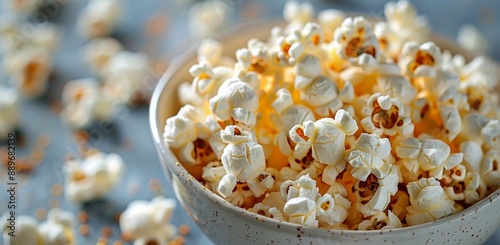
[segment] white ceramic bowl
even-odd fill
[[[162,137],[166,119],[176,114],[180,107],[177,94],[177,88],[180,83],[193,80],[188,72],[189,67],[196,62],[196,54],[194,48],[174,62],[161,79],[154,92],[150,107],[150,124],[155,145],[166,173],[172,184],[177,197],[189,215],[216,244],[331,244],[412,244],[481,244],[500,227],[500,189],[494,192],[483,200],[463,211],[437,221],[405,228],[378,231],[346,231],[311,228],[276,220],[255,214],[233,205],[205,188],[193,177],[186,170],[171,151],[163,142]],[[265,40],[273,26],[282,25],[282,21],[267,21],[248,25],[242,26],[230,34],[217,39],[224,44],[224,55],[233,56],[237,48],[243,47],[250,38],[258,38]],[[434,35],[432,40],[442,47],[448,49],[454,53],[460,53],[470,58],[466,53],[450,41]]]

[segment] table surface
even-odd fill
[[[148,184],[151,179],[159,179],[163,188],[162,192],[168,197],[175,198],[172,188],[165,178],[150,136],[147,105],[123,110],[121,115],[124,120],[116,120],[111,130],[96,127],[89,144],[105,152],[118,152],[126,161],[126,170],[120,184],[103,199],[80,205],[52,195],[50,189],[56,183],[63,183],[62,165],[65,154],[77,152],[78,147],[73,138],[70,128],[64,124],[58,116],[51,113],[50,104],[60,98],[60,92],[65,81],[92,76],[81,58],[81,48],[87,41],[77,34],[75,27],[77,13],[88,1],[68,0],[66,4],[57,4],[55,0],[48,15],[51,22],[58,24],[62,31],[62,38],[55,57],[55,69],[49,92],[42,98],[32,101],[22,101],[21,106],[21,129],[27,143],[25,147],[19,148],[17,153],[19,157],[28,155],[33,149],[33,143],[41,133],[49,134],[52,140],[45,153],[45,160],[30,173],[17,175],[19,183],[17,197],[19,214],[36,216],[37,210],[42,209],[48,210],[51,204],[58,202],[60,207],[75,213],[83,210],[89,213],[89,221],[90,231],[88,237],[77,234],[78,244],[94,244],[101,235],[101,228],[111,227],[112,235],[108,240],[109,244],[120,238],[119,228],[114,215],[124,210],[129,202],[139,199],[149,200],[159,192],[149,189]],[[197,41],[189,37],[186,14],[187,9],[183,4],[189,0],[166,1],[158,0],[123,0],[123,10],[122,17],[112,36],[117,38],[123,43],[125,48],[132,51],[145,51],[151,58],[170,60]],[[426,0],[415,2],[417,9],[428,16],[434,30],[453,38],[462,24],[473,23],[478,26],[491,43],[500,43],[500,2],[484,0],[479,1],[459,0],[436,1]],[[221,0],[232,11],[233,23],[239,23],[250,17],[277,17],[281,15],[284,1],[263,1]],[[365,1],[357,0],[321,1],[313,1],[316,10],[327,8],[336,8],[348,11],[359,11],[382,16],[385,1],[379,0]],[[172,221],[175,225],[188,224],[191,228],[191,232],[186,238],[186,244],[212,244],[179,205],[174,213]],[[145,35],[145,24],[154,15],[168,17],[168,28],[161,36],[155,37]],[[0,214],[7,210],[4,200],[8,197],[6,192],[0,191]],[[500,60],[500,46],[495,46],[489,51],[496,60]],[[500,230],[486,244],[500,244]],[[259,12],[241,15],[241,9],[256,8]],[[0,174],[1,186],[5,186],[6,174],[2,167]],[[157,81],[159,74],[151,74],[150,81]],[[0,73],[0,81],[7,83],[6,75]],[[32,17],[39,20],[45,19]]]

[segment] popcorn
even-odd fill
[[[458,32],[457,39],[457,43],[463,48],[473,53],[473,54],[480,55],[484,54],[488,51],[489,47],[488,40],[481,32],[478,28],[471,24],[466,24],[461,26]]]
[[[236,185],[236,181],[249,181],[257,179],[265,169],[265,159],[262,147],[252,139],[248,132],[242,130],[237,126],[227,126],[221,133],[221,137],[224,142],[228,144],[222,154],[222,163],[226,171],[226,175],[222,178],[218,188],[220,194],[224,197],[228,197]],[[249,185],[249,187],[258,198],[260,192],[254,185]],[[271,184],[263,184],[267,189],[271,188],[274,183],[273,179]]]
[[[85,37],[90,39],[95,38],[107,36],[112,32],[119,19],[121,10],[120,1],[116,0],[91,0],[81,11],[78,20],[78,25],[80,34]]]
[[[203,38],[210,37],[222,29],[229,17],[230,10],[226,4],[217,0],[209,0],[211,1],[206,1],[192,4],[188,11],[189,26],[190,30],[192,36],[199,38]]]
[[[363,17],[354,17],[356,18],[347,17],[342,23],[340,27],[335,30],[333,43],[337,48],[337,53],[342,59],[347,60],[353,65],[364,67],[367,73],[371,73],[377,64],[379,60],[380,47],[376,37],[374,34],[372,29],[367,20]]]
[[[20,119],[18,101],[18,96],[17,92],[13,89],[0,87],[0,140],[6,140],[10,132],[12,132],[18,128],[20,124]]]
[[[369,175],[372,174],[377,178],[384,178],[389,172],[390,168],[389,157],[391,153],[391,146],[389,140],[386,138],[380,138],[379,135],[362,133],[360,137],[356,141],[353,147],[349,152],[348,157],[348,162],[353,168],[351,172],[353,177],[361,181],[366,181]]]
[[[387,214],[383,213],[385,212],[380,212],[372,216],[371,216],[370,220],[365,220],[361,222],[358,226],[358,230],[381,230],[398,228],[402,228],[402,224],[399,218],[394,213],[389,210]]]
[[[147,79],[148,73],[147,71],[149,63],[148,57],[143,53],[139,52],[135,53],[126,51],[119,51],[112,56],[111,56],[104,72],[105,73],[104,88],[107,94],[116,101],[123,103],[131,103],[137,100],[139,95],[143,95],[145,89],[143,83]]]
[[[102,197],[119,183],[124,167],[123,159],[118,155],[114,153],[107,154],[98,152],[88,156],[81,160],[71,160],[65,163],[66,181],[65,195],[69,199],[73,201],[82,203],[90,201],[94,199]]]
[[[108,97],[102,94],[99,87],[98,82],[91,78],[85,78],[83,79],[73,80],[66,83],[63,89],[62,96],[62,102],[64,106],[61,112],[62,119],[74,128],[86,128],[96,121],[108,121],[112,119],[116,104]]]
[[[14,237],[8,234],[14,230],[6,220],[10,217],[6,212],[2,218],[2,222],[6,222],[1,224],[3,235],[3,240],[6,245],[22,245],[26,244],[41,245],[72,245],[76,244],[76,239],[74,229],[75,222],[73,214],[67,211],[64,211],[58,208],[54,208],[48,212],[46,221],[40,224],[34,219],[28,216],[18,216],[16,222],[15,233]]]
[[[407,185],[411,206],[407,207],[406,222],[410,225],[416,225],[432,221],[449,215],[455,212],[454,201],[449,199],[439,182],[433,178],[421,178],[416,182],[412,182]]]
[[[177,115],[168,119],[165,126],[163,137],[168,146],[179,151],[179,157],[182,161],[191,165],[197,165],[203,163],[207,163],[217,159],[210,144],[208,144],[206,139],[209,134],[209,130],[202,120],[203,120],[203,114],[193,106],[189,105],[184,105],[179,111]]]
[[[391,196],[395,195],[398,190],[398,184],[399,176],[395,167],[391,166],[387,174],[382,178],[377,178],[374,174],[370,174],[365,181],[357,180],[354,186],[354,193],[356,196],[356,209],[362,213],[365,217],[374,215],[385,210],[389,204],[391,200]]]
[[[366,230],[399,228],[432,221],[467,208],[483,198],[500,185],[500,140],[500,110],[496,108],[500,97],[493,92],[500,77],[497,66],[484,56],[467,63],[463,56],[444,51],[428,40],[430,32],[427,19],[419,15],[413,5],[403,0],[385,5],[386,21],[369,21],[362,17],[347,17],[342,11],[330,10],[322,11],[318,18],[319,24],[313,22],[311,3],[286,2],[284,17],[290,22],[286,28],[274,27],[266,42],[251,38],[246,46],[237,50],[234,58],[222,56],[222,45],[212,40],[205,40],[198,50],[198,63],[191,67],[192,83],[180,85],[180,102],[191,104],[191,109],[183,108],[178,115],[168,119],[163,139],[190,172],[194,163],[203,173],[193,172],[197,178],[202,178],[204,186],[222,196],[226,201],[255,213],[286,222],[327,229],[349,229]],[[358,133],[358,122],[362,129]]]
[[[169,223],[176,206],[176,202],[172,199],[165,198],[161,196],[157,196],[150,201],[141,200],[137,200],[130,203],[125,211],[120,216],[119,224],[122,234],[126,234],[134,240],[134,245],[153,244],[151,243],[162,244],[166,244],[176,235],[177,231],[176,227]]]
[[[313,19],[314,9],[311,3],[307,2],[300,3],[300,5],[297,1],[289,0],[285,4],[283,10],[283,15],[284,19],[288,22],[288,26],[284,29],[286,33],[291,33],[296,30],[300,30],[305,24]]]
[[[244,125],[251,126],[255,125],[256,119],[254,112],[258,109],[258,97],[256,94],[254,89],[247,84],[238,79],[233,78],[225,81],[223,85],[219,89],[217,95],[210,99],[210,111],[221,119],[223,120],[227,120],[231,118],[244,124]]]
[[[418,43],[412,41],[404,44],[398,63],[401,68],[404,72],[407,75],[411,78],[422,77],[428,77],[432,78],[436,76],[438,68],[440,67],[441,61],[441,52],[439,48],[432,42],[427,42],[419,45]]]
[[[428,172],[430,177],[438,179],[442,178],[444,169],[448,170],[456,166],[462,162],[463,157],[463,153],[451,153],[448,145],[442,141],[435,139],[424,139],[420,140],[416,138],[411,137],[402,141],[400,145],[396,146],[396,152],[399,158],[403,159],[403,165],[411,172],[415,173],[420,169]]]
[[[52,71],[52,56],[47,49],[39,47],[26,47],[17,52],[13,58],[11,65],[12,65],[12,74],[11,78],[14,85],[23,96],[29,98],[36,98],[41,96],[46,91],[49,77]]]
[[[9,9],[17,13],[24,15],[28,15],[32,14],[43,4],[43,0],[6,0],[8,1],[2,3]]]
[[[102,77],[106,77],[107,68],[113,56],[123,49],[122,45],[115,39],[109,37],[107,38],[100,38],[92,40],[86,45],[84,53],[84,60],[89,66],[92,71]]]
[[[402,104],[399,100],[388,96],[375,93],[370,97],[362,111],[362,114],[367,117],[361,119],[361,124],[364,130],[369,133],[374,133],[380,135],[384,135],[393,136],[397,133],[404,136],[407,136],[413,133],[414,126],[411,121],[411,119],[405,116],[404,106]]]
[[[289,132],[291,140],[296,143],[293,154],[296,159],[300,159],[306,156],[307,152],[312,151],[312,157],[317,161],[326,165],[322,179],[326,183],[330,184],[333,183],[338,174],[344,170],[346,164],[344,160],[345,139],[346,135],[352,135],[357,131],[358,127],[354,120],[346,111],[341,109],[336,112],[335,119],[325,118],[319,120],[315,122],[309,121],[304,122],[304,125],[296,125]]]

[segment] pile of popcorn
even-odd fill
[[[386,20],[375,22],[362,17],[348,17],[339,10],[324,10],[319,13],[317,23],[313,22],[313,8],[307,1],[301,4],[292,1],[285,4],[284,15],[289,24],[284,28],[274,27],[268,40],[250,39],[247,46],[236,51],[236,60],[223,55],[223,45],[213,40],[205,40],[198,49],[198,61],[189,71],[194,78],[192,83],[183,84],[179,89],[180,100],[184,105],[175,116],[167,119],[163,137],[185,168],[209,189],[233,204],[265,216],[302,225],[324,228],[366,230],[397,228],[429,222],[461,211],[500,187],[500,114],[498,96],[492,92],[499,79],[495,64],[484,57],[478,57],[467,63],[462,55],[454,55],[429,41],[431,31],[425,17],[419,15],[409,2],[388,3],[385,7]]]

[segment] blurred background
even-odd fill
[[[78,244],[124,244],[117,221],[119,215],[131,201],[140,199],[147,200],[159,195],[175,198],[170,185],[163,174],[150,134],[148,114],[148,99],[160,77],[172,61],[205,38],[217,36],[220,32],[228,32],[238,24],[268,18],[282,18],[284,0],[216,0],[197,1],[189,0],[3,0],[0,4],[0,56],[2,60],[0,72],[0,128],[1,138],[5,145],[8,132],[15,130],[17,137],[17,215],[30,215],[41,221],[45,220],[47,211],[54,207],[60,207],[80,216],[75,226]],[[427,16],[433,31],[458,41],[476,54],[487,54],[500,62],[500,2],[488,0],[445,0],[439,1],[423,0],[412,2],[420,14]],[[84,155],[89,148],[95,148],[105,153],[117,152],[124,160],[125,170],[116,187],[103,198],[83,204],[67,200],[63,194],[65,178],[64,162],[68,159]],[[316,0],[312,2],[316,13],[320,10],[331,8],[362,13],[370,16],[383,17],[385,0]],[[187,223],[191,232],[182,238],[186,244],[211,244],[179,205],[173,215],[171,222],[177,226]],[[95,94],[85,97],[92,105],[78,106],[75,92],[65,88],[65,84],[77,79],[85,79],[98,87]],[[0,191],[0,214],[7,211],[8,192]],[[7,167],[2,164],[0,170],[1,190],[7,187]],[[135,79],[128,80],[128,87],[121,87],[114,82],[124,74]],[[500,244],[500,231],[485,244]],[[116,95],[113,91],[126,91],[127,97]],[[81,214],[88,214],[88,220],[80,219]],[[40,87],[32,85],[34,81],[44,85]],[[110,37],[107,42],[95,42]],[[118,58],[112,55],[119,53],[124,54]],[[92,114],[90,118],[80,114]],[[101,99],[110,97],[108,102]]]

